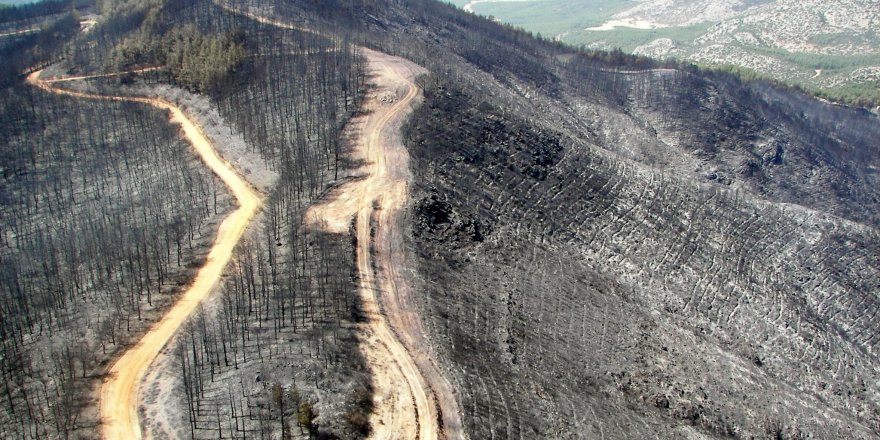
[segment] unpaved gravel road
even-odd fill
[[[368,321],[362,350],[372,370],[375,408],[371,417],[372,439],[466,439],[456,398],[451,386],[436,364],[418,315],[411,304],[409,284],[399,274],[406,273],[404,245],[398,215],[406,205],[410,180],[409,156],[402,142],[400,130],[404,120],[412,111],[411,105],[421,95],[414,82],[415,77],[428,71],[404,59],[361,47],[360,51],[367,58],[370,77],[370,91],[364,104],[365,116],[354,118],[348,125],[350,138],[355,139],[353,159],[364,161],[365,165],[357,171],[360,177],[334,190],[326,201],[312,207],[306,214],[306,222],[331,232],[346,234],[354,218],[357,241],[357,264],[360,277],[360,297]],[[246,9],[235,8],[216,0],[215,4],[227,11],[245,16],[261,23],[331,37],[320,31],[262,16]]]
[[[233,250],[262,203],[260,194],[232,168],[230,164],[220,157],[198,125],[173,103],[158,98],[109,96],[57,88],[40,79],[41,70],[27,76],[28,83],[48,92],[89,99],[137,102],[147,104],[170,112],[172,122],[180,125],[186,138],[204,162],[227,186],[238,201],[239,207],[221,223],[216,238],[205,263],[199,270],[192,284],[162,319],[155,324],[136,345],[123,354],[108,372],[108,377],[102,386],[100,397],[100,415],[103,427],[102,432],[105,439],[133,440],[142,438],[142,434],[137,412],[139,388],[142,379],[150,365],[179,328],[203,300],[207,298],[219,281],[223,271],[231,257]]]
[[[371,421],[374,439],[412,439],[463,438],[456,400],[451,387],[432,360],[417,313],[406,305],[410,294],[406,280],[396,275],[404,272],[405,255],[398,217],[408,200],[408,184],[411,179],[408,154],[402,142],[400,130],[405,119],[412,111],[412,105],[420,96],[420,91],[413,82],[416,76],[427,71],[409,61],[361,47],[367,59],[370,78],[370,92],[364,105],[365,114],[349,122],[349,133],[355,141],[353,159],[365,163],[355,174],[359,177],[334,190],[324,203],[313,206],[307,213],[305,221],[334,233],[346,234],[354,217],[357,240],[357,264],[360,276],[360,294],[365,314],[368,319],[363,350],[373,373],[376,406]]]
[[[400,137],[400,128],[420,93],[413,81],[424,69],[406,60],[364,48],[359,49],[367,57],[371,78],[371,91],[364,104],[365,115],[352,120],[348,128],[356,140],[353,158],[364,160],[361,177],[337,188],[324,203],[315,206],[308,212],[305,220],[334,233],[347,233],[354,218],[358,247],[356,251],[360,282],[360,294],[367,321],[363,350],[373,372],[375,408],[371,418],[374,439],[465,439],[456,399],[451,386],[434,361],[417,313],[411,305],[409,284],[398,274],[405,273],[405,254],[398,216],[408,201],[409,157]],[[173,104],[162,99],[100,95],[55,88],[48,83],[117,75],[113,73],[42,81],[36,71],[28,77],[28,82],[50,92],[91,99],[121,100],[145,103],[172,112],[172,121],[182,124],[186,136],[209,167],[223,180],[239,201],[240,207],[222,223],[215,244],[192,286],[166,316],[151,329],[139,344],[124,354],[114,365],[101,391],[101,412],[105,439],[140,439],[141,431],[137,414],[139,385],[148,367],[178,328],[215,286],[236,244],[261,204],[259,195],[218,155],[197,125]],[[222,7],[266,24],[320,34],[316,31],[266,18],[217,3]]]

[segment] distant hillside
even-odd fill
[[[880,100],[880,10],[876,1],[854,0],[810,1],[788,0],[734,0],[721,2],[705,0],[602,0],[597,2],[552,0],[546,1],[528,1],[461,0],[455,3],[468,10],[568,43],[591,48],[605,49],[620,48],[625,52],[660,58],[673,58],[714,66],[734,65],[747,70],[749,75],[762,75],[799,85],[832,98],[865,104],[870,99],[875,106]]]
[[[40,0],[0,0],[0,7],[11,5],[15,6],[28,4],[35,3]]]

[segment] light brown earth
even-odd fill
[[[400,127],[421,94],[413,81],[424,69],[406,60],[360,47],[367,59],[371,77],[371,91],[364,104],[365,116],[353,119],[349,126],[355,140],[353,159],[365,161],[358,178],[336,189],[324,203],[315,206],[306,214],[306,221],[335,233],[346,233],[354,218],[358,245],[357,262],[360,278],[360,294],[367,321],[362,349],[373,373],[375,405],[371,420],[374,439],[466,439],[462,429],[457,401],[450,385],[435,362],[413,304],[408,283],[400,274],[407,272],[399,215],[408,201],[409,157],[400,137]],[[153,327],[141,341],[114,364],[101,392],[101,412],[105,438],[139,439],[142,435],[137,413],[139,385],[149,366],[178,328],[215,286],[236,244],[260,205],[260,197],[213,148],[198,126],[175,105],[162,99],[134,97],[107,96],[55,88],[48,83],[120,75],[128,72],[40,80],[38,71],[28,77],[28,82],[50,92],[91,99],[123,100],[144,103],[170,111],[174,122],[180,123],[186,136],[206,163],[228,185],[241,206],[222,223],[215,244],[192,286],[166,316]],[[245,15],[261,23],[315,33],[319,32],[230,8],[221,4],[225,9]]]
[[[399,217],[408,200],[408,185],[411,179],[408,154],[402,142],[400,131],[403,122],[412,110],[412,104],[422,97],[413,81],[424,69],[406,60],[368,49],[361,48],[368,61],[371,91],[364,105],[366,115],[352,120],[348,127],[355,142],[352,158],[365,164],[356,172],[357,178],[339,187],[324,203],[314,206],[307,212],[306,221],[334,233],[346,233],[354,217],[357,240],[357,263],[360,276],[360,294],[367,321],[363,350],[373,373],[375,396],[375,409],[372,417],[373,439],[411,439],[464,438],[456,400],[451,387],[433,360],[418,317],[411,302],[409,285],[400,274],[405,273],[406,263]]]
[[[180,125],[184,135],[204,162],[228,187],[237,200],[240,206],[221,223],[217,236],[205,263],[199,270],[194,281],[162,319],[153,326],[136,345],[123,354],[111,368],[101,390],[100,399],[100,415],[103,426],[102,430],[104,439],[140,439],[142,434],[137,412],[139,388],[142,379],[150,365],[179,328],[202,301],[209,296],[218,282],[235,246],[261,205],[261,195],[233,169],[231,165],[219,156],[198,125],[173,103],[158,98],[109,96],[57,88],[40,79],[40,70],[28,75],[27,82],[46,91],[81,98],[144,103],[168,111],[172,122]]]
[[[356,252],[360,283],[360,295],[367,321],[362,349],[373,373],[374,411],[371,417],[372,439],[465,439],[456,398],[451,386],[436,364],[412,301],[409,285],[400,274],[407,273],[399,215],[408,201],[408,185],[411,180],[409,157],[400,137],[402,123],[412,110],[411,104],[420,98],[420,91],[414,83],[415,76],[428,71],[406,60],[361,47],[360,51],[367,59],[371,77],[370,92],[363,106],[367,115],[350,120],[348,128],[355,142],[352,159],[364,161],[359,178],[337,188],[324,203],[313,206],[306,214],[306,222],[334,233],[346,234],[354,218],[358,246]],[[229,6],[219,0],[214,3],[228,11],[246,16],[260,23],[322,35],[327,34],[310,28],[265,17],[251,11]]]

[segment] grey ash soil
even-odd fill
[[[309,11],[350,26],[364,41],[410,59],[432,73],[419,81],[426,97],[404,132],[414,177],[407,221],[413,292],[437,362],[457,392],[465,429],[471,438],[875,438],[880,435],[880,361],[877,357],[880,256],[880,173],[880,120],[871,113],[827,105],[797,92],[677,64],[659,64],[618,55],[581,52],[524,35],[433,1],[287,4],[274,10],[282,17]]]
[[[417,185],[409,219],[412,234],[409,246],[417,265],[416,290],[423,293],[422,316],[451,381],[459,392],[465,424],[472,438],[876,438],[880,433],[877,357],[880,264],[875,211],[861,209],[852,200],[876,200],[877,189],[863,187],[839,169],[864,169],[876,161],[877,151],[857,149],[859,143],[823,135],[799,118],[783,120],[767,111],[761,114],[721,93],[692,112],[671,94],[659,99],[644,96],[619,105],[591,98],[577,101],[594,118],[581,125],[582,138],[569,137],[540,120],[528,122],[492,104],[492,99],[443,82],[426,90],[426,103],[417,111],[407,133]],[[777,137],[768,160],[758,161],[743,138],[761,136],[759,125],[794,134],[788,139]],[[820,126],[828,124],[833,111],[813,102],[801,109]],[[834,145],[871,158],[861,165],[818,145]],[[816,177],[810,187],[796,171],[813,170]],[[772,97],[753,98],[767,107],[781,104]],[[699,133],[730,138],[730,144],[700,137]],[[877,119],[866,117],[866,131],[876,130]],[[851,189],[823,193],[822,184]],[[743,156],[761,165],[741,168]],[[715,151],[697,151],[700,144],[718,146]],[[716,173],[689,169],[695,163]],[[787,151],[785,158],[777,158],[775,147]],[[788,203],[804,194],[803,205]]]
[[[880,437],[880,318],[880,149],[880,122],[875,114],[825,104],[794,91],[676,64],[580,51],[529,36],[431,0],[349,2],[326,0],[317,2],[236,2],[284,20],[319,25],[341,34],[335,49],[294,32],[273,30],[204,2],[170,2],[159,17],[176,25],[193,22],[206,33],[247,29],[255,55],[230,80],[231,92],[207,100],[178,95],[200,119],[215,142],[235,141],[236,147],[223,150],[238,165],[251,162],[254,183],[271,193],[248,244],[241,246],[217,296],[185,327],[144,389],[148,429],[157,437],[282,437],[282,417],[296,438],[306,437],[293,423],[297,400],[289,395],[282,409],[274,403],[276,383],[316,406],[321,437],[360,438],[369,430],[370,373],[358,350],[364,326],[357,297],[353,247],[350,237],[309,232],[301,228],[302,213],[336,177],[333,150],[362,90],[363,64],[343,48],[349,40],[407,58],[432,72],[418,81],[426,96],[404,132],[414,178],[404,227],[409,266],[399,272],[411,282],[412,302],[436,362],[454,389],[469,439],[673,438],[864,439]],[[72,54],[79,69],[92,72],[111,58],[102,33],[95,32]],[[84,393],[67,393],[41,372],[28,382],[37,406]],[[18,437],[52,437],[56,430],[43,411]],[[27,363],[70,357],[54,350],[20,351]],[[164,118],[143,118],[121,107],[119,121],[165,127]],[[56,362],[44,371],[66,379],[87,369]],[[197,221],[205,232],[212,222],[207,203]],[[302,44],[320,50],[305,57],[288,56]],[[34,113],[36,122],[72,119]],[[165,289],[174,288],[183,266],[166,280]],[[181,170],[199,170],[188,155]],[[316,130],[307,140],[295,126]],[[167,146],[181,142],[166,129]],[[85,435],[97,428],[89,415]],[[143,171],[155,183],[164,175]],[[5,427],[20,425],[4,414]],[[98,353],[96,344],[77,352]],[[124,32],[106,41],[123,41]]]

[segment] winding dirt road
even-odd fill
[[[371,230],[379,206],[384,210],[396,211],[405,205],[408,176],[408,156],[400,142],[389,142],[393,133],[397,133],[406,115],[411,112],[411,104],[420,94],[412,81],[419,67],[373,51],[365,51],[371,76],[370,93],[364,105],[367,116],[354,119],[350,123],[352,138],[356,140],[353,158],[366,164],[358,172],[362,177],[339,187],[324,203],[313,206],[307,213],[305,221],[334,233],[346,234],[354,217],[358,245],[356,251],[362,305],[368,320],[363,351],[372,369],[375,393],[375,409],[371,421],[376,439],[435,439],[439,430],[434,399],[412,358],[391,330],[383,317],[377,294],[382,288],[374,270]],[[390,225],[386,222],[376,228],[384,228]]]
[[[436,363],[416,310],[412,306],[409,285],[400,274],[405,273],[406,261],[399,214],[406,205],[410,180],[409,156],[400,136],[403,121],[412,111],[412,103],[421,96],[414,82],[415,77],[428,71],[407,60],[365,48],[358,48],[367,59],[370,77],[370,91],[364,104],[365,116],[353,118],[347,129],[355,141],[353,159],[366,163],[358,172],[361,177],[337,188],[324,202],[314,206],[306,213],[306,222],[334,233],[346,234],[354,218],[357,241],[357,264],[360,277],[360,295],[367,321],[362,349],[373,373],[374,411],[371,417],[372,439],[466,439],[456,398],[451,386]],[[261,16],[246,9],[232,7],[219,0],[214,0],[215,4],[230,12],[243,15],[260,23],[327,36],[322,31]]]
[[[401,139],[400,128],[421,93],[414,83],[414,78],[426,70],[409,61],[364,48],[360,48],[367,59],[370,78],[370,92],[364,105],[366,116],[357,117],[348,124],[354,142],[353,158],[366,164],[356,172],[360,177],[337,188],[325,202],[314,206],[307,212],[306,222],[334,233],[346,234],[354,217],[357,240],[357,264],[360,277],[360,298],[368,319],[362,348],[373,372],[375,407],[371,422],[374,439],[464,439],[457,404],[451,387],[434,363],[416,312],[406,304],[410,293],[406,280],[396,276],[404,268],[405,256],[399,222],[400,214],[408,201],[408,185],[411,179],[408,154]]]
[[[362,349],[373,372],[375,406],[371,419],[374,439],[465,439],[457,402],[451,386],[436,364],[416,310],[410,305],[411,291],[403,276],[406,261],[399,215],[408,201],[409,157],[400,137],[401,125],[412,110],[411,104],[421,97],[413,79],[426,70],[408,61],[364,48],[359,48],[368,60],[371,88],[364,105],[365,115],[352,120],[347,128],[355,141],[353,158],[362,160],[361,177],[337,188],[324,203],[315,206],[306,214],[306,221],[335,233],[346,234],[354,218],[357,238],[357,264],[360,275],[360,295],[367,321]],[[137,413],[139,385],[149,366],[185,320],[212,291],[242,234],[261,205],[260,196],[216,152],[197,125],[172,103],[155,98],[108,96],[56,88],[49,83],[119,75],[115,73],[41,80],[37,71],[28,77],[29,83],[46,91],[90,99],[121,100],[144,103],[169,111],[206,164],[220,177],[238,199],[240,207],[221,223],[216,241],[191,287],[162,320],[155,324],[142,340],[115,363],[101,390],[101,414],[106,439],[140,439],[142,435]],[[281,22],[227,6],[216,0],[219,6],[265,24],[324,35],[319,31]]]
[[[110,370],[101,390],[100,409],[104,439],[140,440],[142,434],[137,412],[139,388],[141,381],[149,366],[175,333],[201,302],[209,296],[220,279],[236,245],[262,204],[260,194],[234,170],[230,164],[220,157],[198,125],[173,103],[158,98],[109,96],[57,88],[40,79],[40,70],[27,76],[27,83],[49,92],[89,99],[137,102],[147,104],[170,112],[172,122],[180,125],[186,138],[204,162],[228,187],[238,201],[239,207],[221,223],[216,238],[205,263],[200,269],[189,288],[160,321],[155,324],[138,343],[119,358]],[[69,81],[82,78],[65,78]]]

